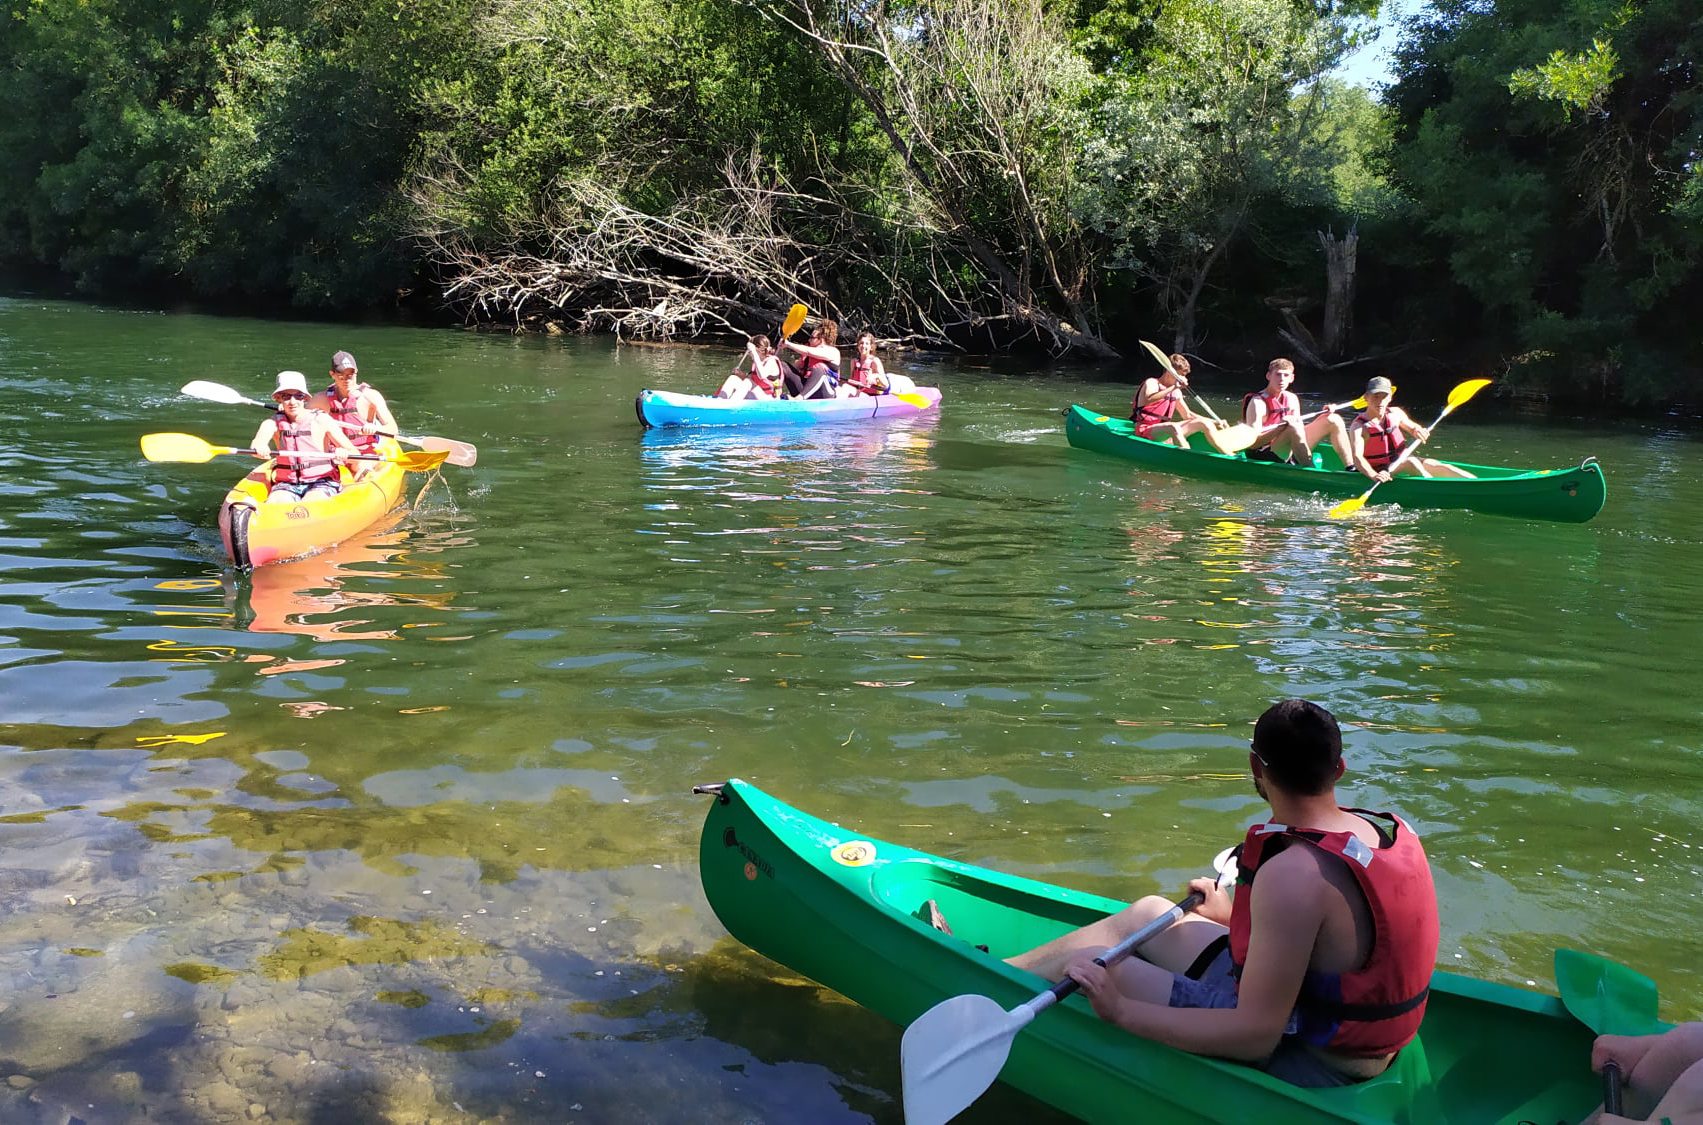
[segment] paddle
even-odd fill
[[[1256,431],[1250,426],[1242,425],[1223,431],[1230,437],[1219,447],[1222,452],[1229,453],[1239,452],[1248,448],[1267,434],[1281,428],[1282,423]],[[1345,404],[1332,404],[1322,409],[1301,416],[1300,421],[1304,424],[1321,415],[1345,408],[1364,409],[1368,402],[1362,397]],[[1247,431],[1245,444],[1242,443],[1243,434],[1238,431]]]
[[[1233,454],[1249,447],[1260,436],[1252,427],[1242,423],[1231,426],[1218,417],[1203,397],[1196,393],[1194,398],[1209,418],[1217,424],[1218,428],[1205,431],[1206,438],[1220,453]],[[1147,340],[1140,340],[1141,345],[1185,388],[1193,389],[1187,380],[1177,372],[1166,353]]]
[[[472,444],[442,437],[382,433],[377,436],[391,437],[431,452],[446,451],[448,463],[470,468],[477,462],[477,448]],[[180,390],[180,394],[209,401],[233,405],[240,404],[275,409],[275,405],[249,398],[230,387],[207,381],[196,380],[186,384]],[[342,423],[346,430],[358,430],[358,426]]]
[[[278,452],[214,445],[194,435],[178,433],[150,433],[142,436],[140,444],[144,457],[151,462],[204,463],[216,456],[237,454],[266,457],[283,457],[315,460],[332,459],[332,453],[312,453]],[[347,455],[346,460],[395,462],[408,472],[430,471],[441,465],[449,457],[446,451],[405,452],[395,457],[361,454]]]
[[[1041,1012],[1080,988],[1074,978],[1066,977],[1025,1003],[1007,1011],[985,995],[965,994],[940,1002],[913,1022],[903,1034],[901,1048],[903,1108],[906,1125],[943,1125],[974,1102],[997,1079],[1017,1034]],[[1199,906],[1205,898],[1198,892],[1193,892],[1094,960],[1103,967],[1116,962]],[[1214,861],[1220,887],[1235,879],[1236,867],[1232,849],[1226,849]]]
[[[1554,971],[1562,1001],[1570,1013],[1597,1034],[1638,1035],[1660,1030],[1657,988],[1653,980],[1628,967],[1605,958],[1570,949],[1557,949],[1554,956]],[[1620,1114],[1622,1074],[1618,1065],[1610,1060],[1603,1067],[1604,1107],[1608,1113]]]
[[[1429,429],[1434,430],[1451,412],[1468,401],[1493,380],[1487,379],[1473,379],[1459,384],[1450,392],[1446,405]],[[1345,500],[1332,507],[1327,514],[1330,519],[1348,518],[1361,509],[1383,481],[1375,481],[1372,486],[1359,496]],[[1410,443],[1385,471],[1393,477],[1394,471],[1416,451],[1425,439],[1419,438]]]

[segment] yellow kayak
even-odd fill
[[[239,568],[247,569],[308,554],[342,541],[366,529],[397,504],[401,496],[405,472],[395,461],[364,463],[375,465],[373,472],[357,478],[349,466],[342,469],[343,488],[334,496],[290,503],[267,503],[272,462],[268,460],[238,481],[222,500],[218,520],[221,539],[229,556]],[[395,458],[401,449],[393,440],[383,440],[375,452]]]

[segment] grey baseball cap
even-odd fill
[[[331,362],[331,370],[353,369],[358,370],[358,366],[352,354],[346,351],[338,351],[333,356]]]

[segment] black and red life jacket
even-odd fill
[[[1272,823],[1251,826],[1238,855],[1238,883],[1230,923],[1230,953],[1238,977],[1248,952],[1254,892],[1261,863],[1287,846],[1302,842],[1340,859],[1352,874],[1365,899],[1373,925],[1371,951],[1363,967],[1338,975],[1307,970],[1295,1005],[1302,1022],[1297,1034],[1307,1043],[1353,1056],[1376,1057],[1397,1051],[1414,1039],[1422,1022],[1439,944],[1438,907],[1430,869],[1418,836],[1396,815],[1347,809],[1374,824],[1385,843],[1372,849],[1351,832],[1327,832]]]
[[[1243,398],[1243,417],[1246,421],[1249,404],[1257,397],[1265,403],[1266,413],[1261,429],[1265,429],[1285,423],[1292,414],[1288,392],[1278,392],[1275,401],[1268,391],[1248,392]]]
[[[1169,420],[1173,415],[1177,401],[1177,396],[1174,392],[1176,384],[1168,388],[1160,381],[1161,393],[1142,405],[1140,398],[1140,388],[1132,402],[1131,420],[1136,424],[1135,431],[1137,435],[1145,437],[1148,431],[1154,426]]]
[[[1362,412],[1354,421],[1364,430],[1363,449],[1366,460],[1374,469],[1384,469],[1398,457],[1407,442],[1391,411],[1386,410],[1382,419],[1374,419]]]

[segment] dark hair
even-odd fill
[[[837,344],[838,325],[833,319],[823,319],[820,324],[819,329],[826,344],[832,346]]]
[[[760,334],[750,338],[751,344],[760,350],[770,348],[772,343],[767,335]]]
[[[1268,778],[1281,788],[1297,795],[1314,796],[1327,792],[1334,783],[1337,766],[1341,759],[1341,734],[1337,721],[1329,711],[1313,703],[1299,699],[1287,699],[1272,705],[1257,720],[1251,745],[1254,753],[1263,761]]]

